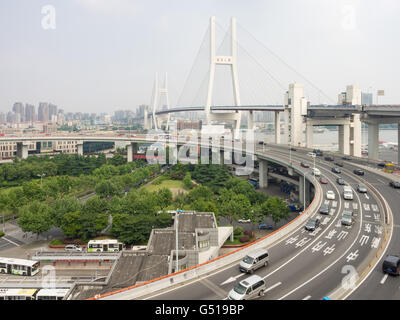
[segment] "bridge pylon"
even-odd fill
[[[238,138],[241,121],[241,111],[237,111],[233,113],[214,113],[211,111],[211,107],[214,83],[216,66],[219,65],[226,65],[230,67],[232,76],[234,100],[235,106],[240,106],[240,97],[238,77],[237,58],[237,48],[236,25],[236,18],[231,19],[231,56],[220,56],[216,55],[215,19],[213,15],[210,19],[210,60],[209,77],[207,95],[206,106],[205,104],[206,120],[207,124],[211,124],[213,121],[234,120],[234,136]]]
[[[166,72],[165,74],[164,83],[163,87],[159,87],[158,80],[158,73],[155,73],[154,87],[153,91],[152,112],[152,124],[154,125],[154,129],[158,129],[161,125],[161,121],[156,116],[156,109],[159,102],[162,94],[165,95],[167,109],[170,109],[168,91],[168,77]],[[168,131],[170,119],[170,115],[169,113],[165,116],[168,118],[166,120],[167,122],[166,128]]]

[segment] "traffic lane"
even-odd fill
[[[366,299],[400,299],[400,294],[399,290],[400,282],[400,278],[389,276],[384,279],[384,274],[382,271],[382,264],[385,257],[390,254],[400,254],[400,249],[398,245],[400,242],[400,231],[399,227],[400,221],[400,216],[397,209],[400,207],[400,193],[399,191],[388,186],[388,182],[384,177],[372,173],[368,173],[368,180],[382,193],[392,210],[393,214],[393,222],[394,226],[392,236],[386,252],[380,260],[366,281],[364,281],[356,291],[347,298],[351,300]]]
[[[360,206],[361,204],[361,199],[364,201],[362,201],[364,208],[370,210],[371,206],[375,206],[377,209],[377,205],[373,197],[366,196],[361,195],[360,200]],[[360,182],[356,180],[350,175],[348,175],[344,174],[344,175],[350,184],[354,188],[356,184],[360,183]],[[362,235],[360,239],[360,245],[363,246],[368,242],[369,238],[370,237],[366,235]],[[331,165],[329,163],[325,163],[322,161],[318,161],[318,165],[322,166],[327,170],[331,169]],[[364,230],[365,231],[370,232],[371,230],[372,224],[370,224],[368,220],[363,226]],[[354,251],[357,252],[358,256],[368,256],[369,250],[365,249],[364,252]],[[374,247],[376,246],[376,242],[375,240],[373,245]],[[339,175],[331,173],[334,175],[337,176]],[[348,202],[344,202],[348,204],[350,203]],[[373,224],[376,221],[372,221]]]
[[[352,251],[351,250],[349,255],[346,259],[352,258],[357,259],[361,262],[363,259],[367,259],[368,255],[370,252],[368,245],[370,238],[371,227],[373,223],[376,223],[376,221],[365,221],[362,226],[362,230],[369,235],[362,234],[358,240],[359,240],[355,247],[358,250]],[[321,292],[316,295],[313,291],[313,296],[316,296],[324,294],[323,292],[328,292],[332,290],[326,290],[326,286],[323,287],[319,285],[319,281],[314,281],[297,292],[291,295],[290,294],[290,299],[302,299],[305,297],[312,298],[311,292],[313,287],[318,288]],[[371,249],[376,249],[377,245],[377,242],[371,240]],[[336,283],[333,280],[335,274],[340,274],[334,271],[330,278],[332,285]],[[366,200],[373,200],[368,202],[371,206],[374,202],[372,196],[371,198]],[[360,200],[365,204],[365,200],[361,194]],[[336,281],[341,281],[340,276]],[[347,267],[352,267],[352,266],[347,264]],[[337,265],[332,267],[337,269]],[[333,272],[329,270],[329,274]],[[336,286],[332,286],[333,290]],[[325,276],[322,272],[322,276],[326,277]],[[307,293],[304,297],[303,295]],[[360,194],[357,195],[360,196]]]
[[[8,249],[15,247],[19,247],[18,246],[16,243],[11,242],[7,240],[5,239],[7,238],[1,237],[0,240],[0,251]]]
[[[361,285],[357,290],[348,297],[350,299],[364,299],[376,297],[380,298],[381,297],[386,295],[389,300],[393,295],[393,294],[384,289],[382,290],[381,281],[382,281],[383,273],[378,271],[381,267],[384,257],[383,256],[375,269]],[[387,184],[383,182],[380,176],[366,172],[364,176],[358,177],[363,180],[364,179],[373,185],[383,196],[388,202],[391,208],[395,203],[396,207],[400,205],[400,201],[396,200],[393,204],[391,199],[398,199],[399,194],[397,192],[390,194],[393,190]],[[392,239],[389,245],[389,250],[386,252],[390,252],[390,248],[397,243],[400,239],[399,232],[396,236],[394,232],[392,236],[395,236],[396,240]],[[351,169],[357,168],[359,167],[352,166],[348,164]],[[366,213],[365,216],[373,216],[370,214]],[[376,237],[377,238],[381,237],[378,234]],[[367,284],[371,284],[369,286],[367,289]],[[378,293],[379,290],[383,292]],[[376,215],[376,212],[372,214]],[[383,219],[383,214],[381,218]],[[395,221],[397,219],[394,217]],[[396,221],[393,222],[396,224]],[[399,290],[395,290],[396,292]]]

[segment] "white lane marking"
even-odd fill
[[[385,274],[381,281],[380,280],[380,284],[384,284],[387,278],[388,278],[388,274]]]
[[[363,208],[364,206],[365,211],[370,211],[370,205],[365,203],[363,203]]]
[[[329,205],[330,201],[331,200],[326,200],[325,199],[324,204]]]
[[[17,246],[21,246],[20,245],[8,239],[4,236],[1,238]]]
[[[369,200],[369,197],[366,193],[364,194],[366,198],[367,199]]]
[[[243,273],[239,274],[239,275],[228,278],[228,279],[220,284],[221,286],[231,282],[235,281],[239,278],[245,275],[245,273]]]
[[[350,203],[348,202],[344,202],[344,207],[345,209],[349,209]]]
[[[312,297],[309,295],[304,298],[301,300],[308,300]]]
[[[337,207],[337,201],[332,201],[332,207],[335,208]]]
[[[357,203],[353,203],[353,209],[356,210],[358,209],[358,204]]]
[[[374,212],[379,212],[378,206],[376,204],[372,204],[371,207]]]
[[[281,285],[282,283],[283,282],[279,282],[275,284],[274,285],[269,287],[269,288],[264,291],[264,293],[268,292]]]

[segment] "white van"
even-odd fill
[[[313,168],[312,170],[312,174],[315,176],[320,176],[321,174],[320,170],[317,168]]]
[[[257,250],[252,252],[245,256],[243,260],[240,262],[239,266],[239,270],[243,272],[249,273],[253,273],[257,269],[267,265],[269,261],[269,254],[267,250],[263,249],[259,249]]]
[[[344,186],[343,189],[344,190],[343,194],[343,198],[346,200],[353,200],[353,192],[351,187],[349,186]]]
[[[263,278],[257,275],[252,275],[246,279],[236,284],[234,288],[229,292],[228,297],[229,300],[245,300],[255,298],[261,296],[263,296],[266,289],[266,284]]]

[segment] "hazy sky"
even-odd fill
[[[238,23],[336,101],[337,94],[349,84],[359,84],[364,92],[385,89],[386,95],[379,103],[400,103],[399,77],[400,73],[400,1],[396,0],[218,0],[140,0],[0,0],[0,111],[9,111],[15,101],[37,104],[41,101],[53,102],[66,111],[97,112],[112,112],[118,109],[134,109],[140,104],[150,104],[155,72],[169,73],[169,88],[171,101],[175,102],[180,95],[208,26],[210,16],[215,15],[218,23],[227,28],[233,15]],[[55,29],[44,29],[43,22],[47,26],[52,22],[42,10],[48,4],[55,8]]]

